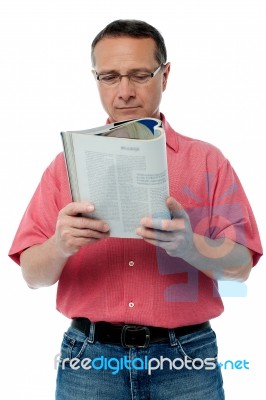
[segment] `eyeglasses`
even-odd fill
[[[140,71],[134,72],[127,74],[110,73],[106,74],[98,74],[95,70],[96,79],[102,84],[110,86],[118,84],[121,81],[122,77],[126,77],[130,80],[128,81],[139,84],[144,84],[154,77],[159,72],[161,68],[164,64],[162,64],[157,67],[155,71],[149,73],[149,72]]]

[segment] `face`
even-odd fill
[[[97,81],[100,98],[103,106],[109,117],[110,122],[113,122],[130,119],[147,117],[156,118],[160,118],[159,107],[163,91],[165,90],[170,69],[170,64],[167,64],[152,78],[148,82],[140,84],[130,81],[127,77],[123,77],[117,84],[109,86],[101,82]],[[159,65],[155,58],[155,43],[153,39],[147,38],[115,37],[117,38],[104,38],[97,43],[94,50],[95,68],[96,74],[117,73],[123,75],[135,71],[154,72]]]

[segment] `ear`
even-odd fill
[[[162,81],[163,87],[163,92],[166,89],[168,78],[170,71],[170,64],[169,62],[164,65],[163,78],[163,83]]]

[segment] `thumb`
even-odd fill
[[[184,218],[186,214],[185,210],[184,209],[179,202],[178,202],[172,197],[168,197],[166,201],[166,203],[171,213],[172,218]]]

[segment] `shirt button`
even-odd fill
[[[133,308],[134,307],[134,303],[132,302],[130,302],[129,305],[130,308]]]
[[[129,261],[129,266],[134,266],[134,261]]]

